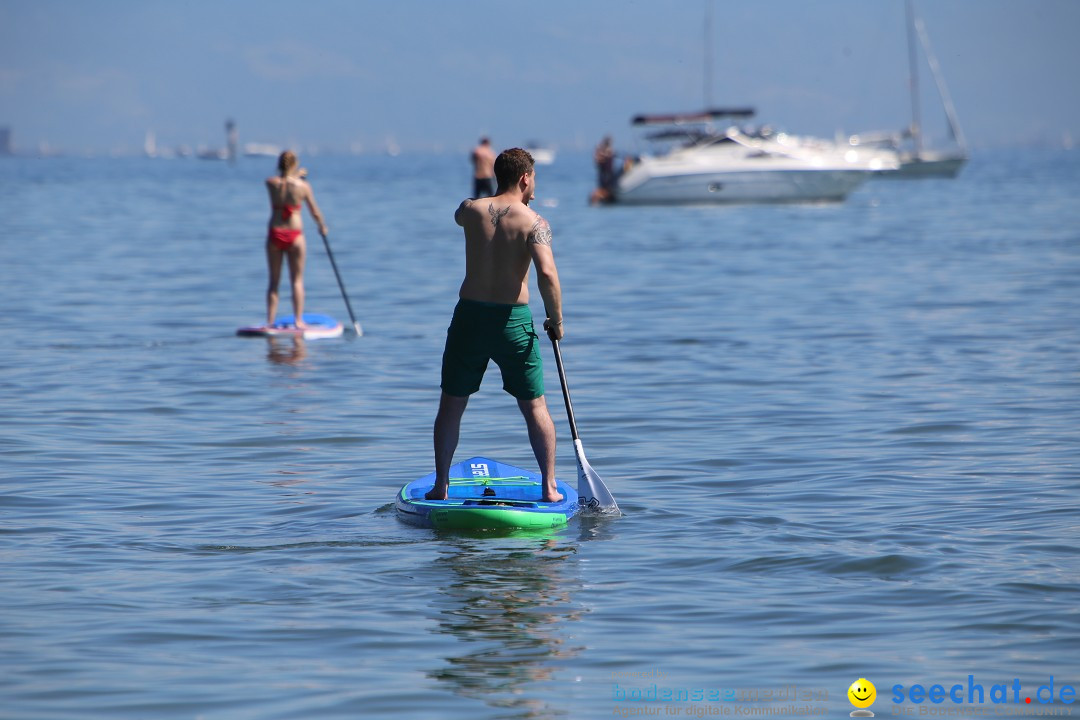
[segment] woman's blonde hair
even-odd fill
[[[278,166],[279,173],[283,178],[298,166],[298,159],[295,153],[289,150],[286,150],[279,155]]]

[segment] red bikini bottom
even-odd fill
[[[278,249],[285,250],[289,249],[295,242],[298,237],[302,234],[302,230],[289,228],[270,228],[268,238]]]

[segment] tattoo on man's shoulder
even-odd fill
[[[489,204],[488,209],[492,226],[496,227],[500,219],[506,215],[510,210],[510,205],[500,210],[495,210],[493,204]]]
[[[549,224],[542,218],[538,217],[531,229],[527,237],[527,243],[550,246],[552,243],[552,235]]]

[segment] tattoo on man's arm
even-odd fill
[[[496,227],[500,219],[506,215],[510,209],[510,205],[500,210],[495,210],[493,204],[489,204],[488,209],[492,226]]]
[[[541,218],[538,218],[532,227],[527,237],[527,243],[542,245],[551,246],[552,242],[552,235],[549,224]]]

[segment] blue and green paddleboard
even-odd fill
[[[560,480],[555,481],[564,500],[552,503],[541,502],[542,487],[540,474],[482,457],[474,457],[451,466],[448,500],[427,500],[423,497],[434,486],[435,472],[404,485],[396,499],[397,515],[404,521],[417,526],[456,530],[494,530],[550,528],[565,525],[578,511],[578,492]]]

